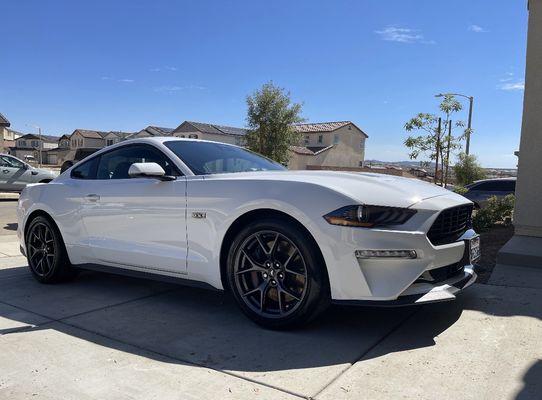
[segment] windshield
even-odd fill
[[[194,174],[199,175],[256,171],[287,170],[282,165],[250,151],[237,147],[219,143],[177,140],[165,142],[164,145],[179,157],[191,170]]]

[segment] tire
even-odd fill
[[[70,264],[62,237],[56,225],[49,219],[42,216],[38,216],[30,222],[25,239],[28,264],[31,272],[35,279],[41,283],[53,283],[62,282],[71,279],[76,275],[76,271]]]
[[[316,245],[303,230],[287,220],[278,218],[268,218],[249,224],[238,233],[230,248],[227,260],[227,276],[230,289],[238,305],[247,316],[259,325],[273,329],[284,329],[302,326],[313,320],[325,310],[330,302],[329,284],[325,264]]]

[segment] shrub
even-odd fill
[[[468,189],[462,186],[457,186],[454,188],[454,192],[458,194],[463,195],[467,193]]]
[[[495,195],[488,199],[487,205],[483,208],[475,212],[473,219],[473,227],[478,232],[485,232],[498,223],[503,223],[507,224],[511,219],[515,202],[515,197],[512,193],[502,198],[497,198]]]

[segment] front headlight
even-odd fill
[[[416,212],[416,210],[404,208],[380,206],[368,205],[354,205],[342,207],[323,216],[329,224],[337,225],[359,227],[370,227],[394,225],[399,225],[404,223],[410,219]]]

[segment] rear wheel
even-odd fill
[[[302,325],[317,317],[327,306],[330,300],[329,287],[325,266],[313,241],[308,238],[306,232],[288,222],[276,218],[250,224],[238,234],[230,250],[227,264],[229,285],[238,304],[245,314],[258,324],[271,328],[287,328]]]
[[[66,280],[72,277],[76,274],[75,270],[70,265],[65,247],[62,238],[58,229],[50,220],[42,216],[38,216],[31,221],[26,236],[26,242],[27,256],[29,267],[34,277],[41,283],[54,283]]]

